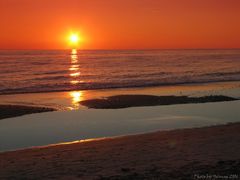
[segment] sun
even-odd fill
[[[77,45],[78,44],[80,39],[78,34],[74,33],[72,33],[71,35],[70,33],[69,40],[70,44],[75,45]]]

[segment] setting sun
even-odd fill
[[[78,34],[71,34],[69,37],[69,41],[71,45],[78,45],[80,39]]]

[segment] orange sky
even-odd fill
[[[83,38],[80,48],[87,49],[109,49],[164,48],[240,48],[240,0],[0,0],[0,49],[57,49],[68,48],[66,37],[70,31],[78,31]]]

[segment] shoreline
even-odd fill
[[[240,115],[239,110],[240,101],[230,101],[229,102],[207,103],[163,106],[136,107],[121,109],[82,109],[71,111],[59,111],[47,113],[41,113],[13,118],[0,121],[0,140],[1,144],[0,149],[3,153],[3,151],[13,150],[59,143],[66,142],[70,142],[78,140],[90,139],[106,137],[112,137],[125,135],[138,134],[166,130],[202,127],[230,123],[239,122]]]
[[[197,86],[201,86],[219,84],[231,83],[235,84],[236,83],[240,83],[240,80],[226,80],[224,81],[214,81],[204,82],[206,81],[200,82],[192,82],[178,83],[160,84],[155,85],[137,86],[129,86],[125,87],[123,86],[115,87],[95,88],[89,89],[85,88],[81,89],[71,89],[67,90],[61,89],[63,90],[45,91],[26,92],[16,92],[10,93],[11,92],[2,93],[1,91],[0,96],[9,95],[16,95],[32,94],[51,93],[67,92],[76,91],[101,91],[121,90],[123,89],[128,90],[135,89],[154,88],[163,88],[172,87]],[[239,87],[240,87],[240,85],[236,86]]]
[[[44,145],[36,146],[32,146],[24,148],[14,149],[12,150],[0,151],[0,155],[6,153],[16,153],[22,151],[35,150],[49,148],[53,148],[55,147],[68,145],[81,144],[92,142],[98,142],[112,140],[117,140],[123,138],[128,138],[141,136],[154,134],[159,133],[166,133],[174,131],[185,131],[197,129],[201,129],[218,127],[227,126],[238,124],[240,125],[240,122],[228,122],[230,123],[226,123],[215,125],[208,125],[201,127],[191,127],[171,129],[161,130],[157,130],[146,132],[131,134],[127,134],[114,136],[110,136],[93,138],[82,139],[78,140],[63,142],[56,143]]]
[[[222,102],[235,101],[239,100],[239,99],[231,97],[219,95],[217,96],[215,95],[198,97],[180,96],[173,96],[175,95],[167,96],[163,96],[147,95],[143,94],[141,95],[138,94],[134,95],[120,95],[110,96],[99,99],[92,99],[79,101],[75,102],[90,109],[118,109],[134,107],[160,106],[167,105],[191,104]],[[39,106],[27,106],[23,105],[5,104],[0,104],[0,120],[10,118],[17,117],[30,114],[48,112],[58,111],[58,109],[49,107]]]
[[[228,123],[230,124],[198,128],[181,129],[165,131],[103,139],[95,141],[78,142],[71,144],[63,144],[52,146],[28,149],[0,153],[0,179],[28,178],[43,179],[51,178],[84,179],[131,179],[160,178],[176,179],[180,177],[190,179],[195,175],[204,175],[208,174],[213,175],[230,175],[235,174],[239,176],[238,172],[240,163],[240,123]]]
[[[234,82],[226,82],[216,83],[184,85],[167,86],[157,87],[128,88],[112,89],[91,90],[83,91],[56,92],[42,93],[13,94],[11,95],[0,95],[0,100],[2,105],[8,105],[34,107],[46,107],[51,109],[63,111],[68,110],[72,110],[85,109],[88,108],[80,103],[82,102],[89,102],[90,99],[93,102],[94,99],[98,99],[109,98],[120,95],[140,95],[157,96],[161,97],[166,96],[184,96],[193,97],[214,96],[218,96],[220,95],[237,99],[240,99],[240,92],[239,94],[240,86],[240,80],[238,83]],[[149,102],[143,103],[143,101],[137,103],[138,106],[151,105],[153,100],[152,101],[151,97]],[[135,106],[136,104],[131,101],[132,106]],[[155,105],[159,104],[160,103],[155,103]],[[129,103],[129,101],[123,103]]]

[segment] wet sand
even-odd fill
[[[74,102],[80,104],[89,108],[100,109],[116,109],[132,107],[152,106],[181,104],[198,103],[217,102],[232,101],[239,100],[239,99],[231,97],[220,95],[215,95],[198,97],[178,96],[167,96],[145,95],[130,95],[124,94],[126,95],[117,95],[111,96],[104,98],[102,98],[83,100],[79,102]],[[45,112],[49,112],[58,110],[57,108],[51,107],[29,106],[22,105],[0,104],[0,120],[2,119],[20,116],[28,114],[38,113]]]
[[[176,85],[168,86],[153,87],[135,88],[112,89],[92,90],[84,90],[64,92],[35,93],[18,94],[6,95],[0,95],[0,100],[1,104],[11,104],[33,106],[50,107],[62,110],[77,109],[85,109],[86,107],[77,102],[92,99],[98,99],[104,97],[119,95],[134,95],[139,94],[144,95],[167,96],[173,96],[171,95],[180,96],[190,96],[199,97],[213,95],[222,95],[236,98],[240,98],[240,84],[239,80],[234,82],[227,82],[195,84]]]
[[[43,107],[31,106],[15,105],[0,105],[0,120],[2,119],[14,117],[20,116],[28,114],[38,113],[45,112],[55,111],[57,110],[53,108]]]
[[[233,179],[239,179],[240,165],[240,123],[231,124],[212,127],[166,131],[152,133],[114,138],[78,143],[67,144],[10,152],[0,153],[0,179],[96,179],[162,179],[166,180],[171,179],[196,179],[203,176],[221,176],[236,177]]]
[[[238,99],[230,97],[218,95],[205,96],[201,97],[176,96],[165,96],[143,95],[115,95],[117,96],[112,96],[100,99],[93,99],[82,101],[80,101],[80,104],[89,107],[87,108],[102,109],[115,109],[132,107],[149,106],[169,105],[182,104],[199,103],[216,102],[231,101],[238,100]]]

